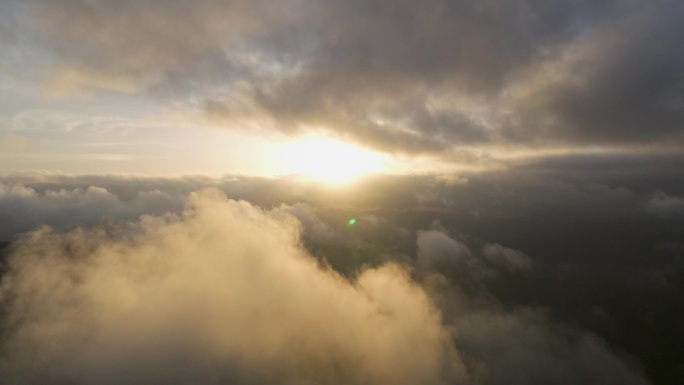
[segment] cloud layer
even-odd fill
[[[681,98],[683,59],[679,49],[684,39],[681,20],[684,9],[678,2],[661,0],[640,4],[623,0],[581,1],[392,1],[385,0],[333,1],[289,0],[277,3],[234,0],[208,1],[113,1],[61,0],[35,1],[12,7],[8,25],[18,25],[31,38],[22,48],[52,52],[46,70],[46,89],[53,94],[105,95],[110,92],[153,96],[167,107],[206,117],[234,129],[270,128],[289,133],[317,129],[389,152],[426,153],[463,162],[463,151],[475,157],[485,148],[492,157],[509,148],[582,150],[585,144],[633,150],[670,151],[681,146],[684,109]]]
[[[587,0],[195,0],[2,0],[0,6],[0,162],[6,171],[35,167],[80,172],[263,172],[258,164],[277,151],[274,141],[307,133],[353,142],[380,151],[399,166],[467,170],[457,175],[377,175],[337,188],[295,178],[221,177],[144,177],[26,172],[0,176],[0,294],[0,379],[31,384],[205,383],[210,384],[466,384],[470,385],[631,384],[681,385],[684,381],[684,226],[684,98],[684,6],[677,1]]]
[[[86,384],[145,383],[285,383],[296,380],[313,380],[326,384],[383,383],[392,384],[439,383],[465,376],[437,312],[426,295],[400,267],[389,265],[364,272],[352,283],[330,270],[323,269],[298,246],[298,227],[293,218],[280,212],[264,212],[244,202],[229,201],[213,190],[191,195],[182,216],[146,217],[137,223],[134,236],[82,230],[60,235],[46,229],[32,233],[12,256],[10,273],[3,281],[2,293],[7,312],[2,366],[3,378],[26,383],[55,384],[67,381]]]
[[[190,193],[182,210],[118,221],[94,220],[93,225],[64,232],[43,227],[22,236],[9,251],[7,271],[2,280],[2,331],[0,371],[3,377],[26,384],[138,384],[161,381],[166,383],[353,384],[561,384],[571,379],[589,384],[648,384],[645,378],[594,334],[560,324],[541,308],[522,306],[506,309],[492,294],[492,283],[529,273],[534,262],[522,252],[486,242],[480,252],[471,238],[453,235],[438,223],[416,233],[416,255],[404,255],[401,248],[391,248],[393,234],[406,238],[406,230],[376,216],[358,214],[358,227],[346,228],[330,223],[325,210],[304,204],[278,205],[268,211],[246,202],[228,199],[215,188]],[[105,193],[93,188],[76,192],[77,200],[90,201],[88,194]],[[36,187],[50,178],[36,176]],[[342,259],[347,269],[337,270]],[[52,200],[48,193],[38,200]]]

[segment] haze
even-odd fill
[[[0,0],[0,378],[9,384],[62,385],[138,384],[389,385],[550,385],[554,384],[677,385],[684,383],[684,107],[684,5],[676,1],[586,0],[280,0]]]

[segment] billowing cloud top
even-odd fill
[[[357,267],[354,273],[344,276],[324,259],[318,260],[302,245],[302,225],[313,242],[335,244],[343,249],[354,237],[321,238],[314,230],[324,224],[311,206],[281,206],[266,211],[245,201],[231,200],[214,188],[188,194],[183,211],[65,231],[44,227],[23,235],[9,252],[0,290],[1,310],[0,375],[11,382],[26,384],[146,384],[154,381],[169,384],[331,384],[346,385],[377,384],[400,385],[427,384],[500,385],[514,383],[522,385],[576,383],[627,385],[645,385],[649,382],[594,334],[556,324],[542,309],[521,307],[508,311],[486,296],[483,284],[500,272],[530,268],[530,257],[497,244],[484,246],[483,258],[440,226],[417,234],[417,258],[414,266],[410,257],[390,257],[378,264],[367,258],[354,262],[352,253],[344,256]],[[73,200],[87,202],[94,195],[107,195],[106,189],[75,192]],[[359,216],[359,225],[368,220],[367,230],[383,223],[377,217]],[[480,286],[481,295],[467,291],[472,284]],[[46,196],[45,206],[52,206],[52,197]],[[306,218],[301,223],[292,213]]]
[[[172,384],[195,382],[210,384],[235,383],[279,384],[313,378],[324,383],[354,384],[373,383],[402,384],[435,383],[464,376],[455,352],[449,350],[448,335],[425,293],[409,280],[406,271],[391,265],[365,272],[353,285],[331,270],[323,270],[298,245],[297,225],[293,218],[278,211],[266,213],[245,202],[228,201],[216,191],[205,191],[191,196],[182,217],[142,218],[135,238],[119,237],[111,233],[76,231],[63,236],[46,231],[34,232],[15,255],[12,274],[4,280],[3,297],[13,296],[9,310],[10,339],[2,345],[6,354],[0,369],[4,377],[27,383],[43,384],[69,380],[85,384],[162,382]],[[64,241],[64,250],[55,248]]]

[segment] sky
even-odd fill
[[[3,1],[0,19],[2,109],[0,113],[0,143],[3,150],[2,172],[39,169],[79,173],[211,174],[281,175],[301,171],[282,164],[290,145],[306,134],[350,143],[390,157],[386,166],[391,171],[430,171],[425,159],[463,167],[488,168],[537,157],[602,154],[655,156],[680,152],[682,141],[682,53],[681,5],[674,1],[533,1],[330,1],[296,0],[280,2],[250,1],[150,1]]]
[[[21,384],[262,384],[266,385],[457,384],[472,385],[629,384],[680,385],[684,379],[684,201],[684,3],[671,0],[345,0],[0,0],[0,377]]]

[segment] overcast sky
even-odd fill
[[[323,385],[555,385],[681,385],[684,381],[684,83],[684,2],[671,0],[105,0],[0,0],[0,378],[28,385],[200,384]]]
[[[151,174],[230,173],[270,175],[288,172],[274,149],[306,133],[325,135],[401,158],[405,169],[420,156],[463,166],[489,167],[524,158],[564,154],[661,154],[682,151],[684,40],[684,7],[680,2],[663,0],[640,2],[625,0],[575,1],[391,1],[385,0],[321,1],[314,0],[258,1],[179,1],[4,0],[0,6],[1,77],[0,138],[3,170],[49,169],[70,172],[139,172]]]

